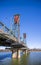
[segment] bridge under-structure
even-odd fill
[[[13,54],[13,50],[16,50],[17,52],[17,58],[20,57],[20,49],[23,50],[25,50],[26,54],[27,52],[27,48],[26,44],[22,41],[19,42],[18,40],[14,35],[13,30],[8,29],[1,21],[0,24],[0,46],[4,46],[9,47],[7,46],[11,47],[12,52]],[[14,58],[14,55],[13,56]]]

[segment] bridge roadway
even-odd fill
[[[15,48],[23,48],[23,47],[27,49],[27,47],[25,43],[21,41],[19,42],[17,38],[13,35],[13,32],[12,34],[10,33],[14,31],[10,31],[10,29],[8,29],[1,21],[0,23],[0,46],[9,46]],[[4,30],[5,28],[5,32]]]

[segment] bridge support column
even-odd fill
[[[16,51],[12,54],[12,58],[17,58],[17,59],[21,57],[21,53],[20,55],[21,50],[20,49],[16,49]]]
[[[20,54],[21,50],[17,49],[17,58],[20,58],[22,56]]]
[[[27,54],[27,50],[23,50],[23,52],[26,56]]]
[[[25,54],[27,55],[27,50],[25,50]]]

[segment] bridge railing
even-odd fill
[[[14,35],[13,31],[9,29],[1,22],[0,23],[0,32],[8,33],[10,35],[14,36]]]
[[[7,32],[7,34],[9,30],[1,21],[0,23],[0,30],[4,31],[2,32]]]

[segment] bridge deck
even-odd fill
[[[0,45],[5,46],[12,46],[14,48],[19,48],[26,47],[26,43],[25,45],[24,43],[20,41],[19,43],[18,39],[13,35],[13,33],[13,31],[11,31],[6,27],[3,23],[0,22],[0,26],[2,26],[2,30],[0,27],[0,42],[3,42],[1,43],[0,44]],[[5,28],[5,32],[4,30]],[[11,33],[11,32],[12,32],[12,35]],[[9,32],[10,32],[10,33],[9,33]]]

